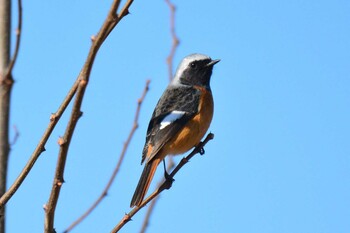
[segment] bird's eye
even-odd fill
[[[196,68],[197,67],[196,63],[192,62],[190,65],[191,68]]]

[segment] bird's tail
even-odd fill
[[[137,186],[131,201],[130,206],[131,208],[135,206],[140,206],[147,192],[154,175],[157,168],[161,160],[159,159],[154,159],[145,164],[143,171]]]

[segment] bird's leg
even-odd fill
[[[198,153],[201,155],[204,155],[205,154],[205,150],[204,150],[203,146],[202,146],[199,148],[198,147],[201,145],[202,145],[202,143],[204,142],[200,141],[201,142],[197,144],[196,147],[198,148],[198,149]]]
[[[164,172],[164,176],[166,181],[172,183],[174,180],[169,174],[166,169],[165,159],[163,159]]]

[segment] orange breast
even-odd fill
[[[173,155],[185,153],[187,151],[198,144],[204,135],[207,131],[210,125],[213,115],[213,100],[211,92],[202,87],[195,87],[202,92],[200,101],[199,103],[198,112],[186,125],[183,130],[182,130],[163,148],[168,154],[173,154]]]

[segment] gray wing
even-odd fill
[[[196,115],[198,111],[198,107],[200,99],[200,91],[192,87],[177,87],[175,88],[169,88],[165,91],[160,99],[157,104],[148,127],[145,146],[144,146],[142,158],[142,164],[146,159],[146,162],[150,161],[159,151],[164,145],[167,142],[185,126],[186,122],[192,118]],[[186,112],[181,117],[165,127],[161,127],[161,124],[165,117],[166,117],[174,111],[179,111]],[[152,151],[147,156],[149,144],[152,146]]]

